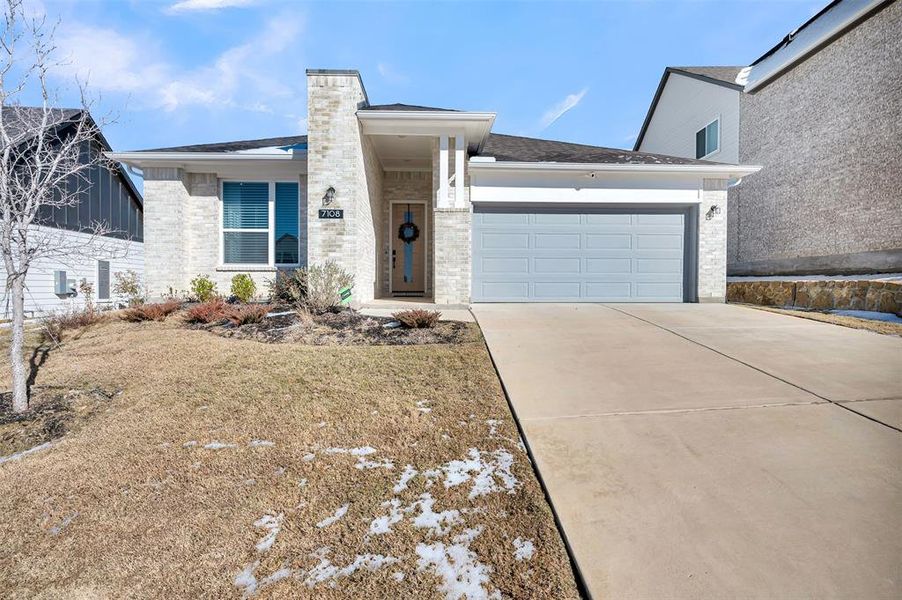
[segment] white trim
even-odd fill
[[[393,222],[393,206],[396,204],[422,204],[424,207],[423,238],[424,244],[424,278],[423,293],[425,298],[430,290],[429,281],[429,232],[428,227],[430,206],[428,200],[423,199],[421,200],[391,200],[389,203],[389,209],[388,228],[389,232],[388,239],[388,292],[390,297],[394,294],[393,285],[393,277],[394,267],[392,263],[392,251],[394,239],[393,234],[395,226]]]
[[[455,187],[454,206],[457,208],[463,208],[465,203],[464,194],[465,182],[465,154],[464,150],[465,140],[464,135],[462,132],[455,135],[455,156],[454,167]]]
[[[588,174],[597,172],[681,174],[703,176],[711,175],[715,178],[725,178],[740,177],[753,174],[761,170],[762,166],[754,165],[743,165],[713,164],[709,165],[695,164],[645,164],[593,163],[526,162],[506,161],[487,162],[471,160],[467,162],[471,171],[559,171],[582,172]]]
[[[705,132],[705,148],[707,151],[707,128],[716,122],[718,124],[717,133],[717,146],[716,150],[709,152],[703,156],[695,158],[698,160],[704,160],[720,152],[722,147],[721,132],[722,129],[721,124],[721,115],[718,114],[716,118],[704,125],[702,128],[695,131],[695,140],[692,140],[697,143],[697,136],[698,132],[703,131]]]
[[[373,111],[361,110],[356,113],[366,135],[407,135],[418,136],[455,135],[462,131],[478,153],[483,148],[493,125],[496,114],[492,112],[428,111]]]
[[[448,207],[449,193],[449,136],[444,134],[439,137],[439,182],[438,197],[436,203],[437,208],[444,208]]]

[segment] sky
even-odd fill
[[[103,129],[114,150],[133,150],[186,144],[294,135],[306,132],[305,68],[351,68],[360,70],[371,104],[404,103],[498,113],[493,132],[631,149],[665,66],[748,65],[825,5],[828,0],[719,0],[467,2],[375,2],[260,0],[29,0],[29,11],[59,21],[55,42],[65,65],[54,73],[63,103],[78,105],[72,82],[76,76],[86,81],[97,113],[115,119]]]

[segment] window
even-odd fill
[[[265,182],[223,182],[223,260],[224,264],[255,265],[269,265],[269,184]]]
[[[98,260],[97,267],[97,300],[110,300],[110,261]]]
[[[284,183],[280,182],[275,184],[275,263],[281,265],[299,265],[299,187],[297,183]]]
[[[715,153],[719,148],[719,119],[716,119],[707,125],[696,133],[696,158],[700,159]]]
[[[299,184],[295,182],[223,182],[222,194],[223,226],[223,265],[298,265],[300,253],[299,243],[300,234]]]

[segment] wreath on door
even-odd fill
[[[409,220],[399,225],[398,238],[405,243],[411,243],[417,240],[420,234],[419,228],[416,224]],[[408,218],[411,216],[409,204],[406,213]]]

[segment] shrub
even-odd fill
[[[227,307],[225,311],[224,315],[232,324],[237,326],[254,323],[259,323],[263,322],[267,315],[272,309],[272,305],[250,304]]]
[[[281,302],[295,305],[299,305],[305,295],[306,285],[306,271],[303,269],[295,269],[293,270],[279,271],[274,279],[268,283],[270,299],[273,302]]]
[[[96,310],[86,308],[82,310],[67,312],[52,313],[47,315],[40,320],[42,328],[41,334],[44,340],[58,342],[63,331],[69,329],[76,329],[104,321],[107,319],[107,315]]]
[[[199,302],[206,302],[218,296],[216,285],[209,276],[203,275],[199,275],[191,280],[190,285],[192,296]]]
[[[145,297],[139,274],[132,270],[127,271],[114,273],[114,280],[113,291],[116,295],[125,297],[128,306],[133,307],[144,303]]]
[[[83,294],[85,305],[85,311],[92,313],[95,312],[94,295],[94,285],[84,278],[79,282],[79,291]]]
[[[256,294],[256,284],[249,274],[243,273],[235,275],[231,281],[231,294],[241,302],[246,303],[251,301]]]
[[[200,323],[207,324],[220,321],[226,318],[226,303],[221,299],[217,298],[207,302],[195,305],[186,311],[184,318],[187,323]]]
[[[153,320],[156,321],[161,321],[180,308],[181,302],[177,300],[169,300],[165,302],[159,303],[144,304],[127,309],[123,311],[121,317],[125,320],[131,322],[137,322]]]
[[[330,261],[319,265],[315,265],[302,269],[281,273],[270,284],[270,289],[273,299],[292,303],[297,307],[316,314],[337,310],[341,306],[340,289],[352,287],[354,280],[352,276],[335,263]]]
[[[432,328],[437,324],[441,316],[441,312],[419,309],[412,309],[393,313],[393,317],[400,322],[404,327],[411,328]]]

